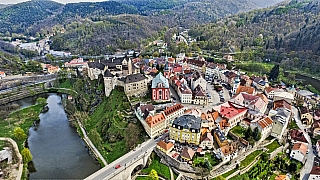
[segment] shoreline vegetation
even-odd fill
[[[39,115],[42,109],[45,104],[36,104],[31,106],[13,111],[6,118],[2,116],[0,118],[0,137],[7,137],[12,139],[17,143],[19,150],[20,154],[22,154],[23,150],[27,148],[28,133],[34,122],[39,119]],[[23,170],[21,179],[27,179],[28,175],[28,162],[23,161]],[[22,137],[24,138],[18,138],[14,131],[14,130],[20,127],[23,132],[22,131]],[[14,159],[15,162],[18,159]],[[23,136],[24,133],[25,136]]]

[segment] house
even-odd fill
[[[202,127],[208,127],[210,131],[211,130],[216,126],[220,128],[224,133],[226,133],[225,130],[226,129],[230,127],[230,124],[229,124],[227,119],[222,117],[219,113],[218,111],[208,111],[207,114],[204,114],[204,112],[201,116],[202,122]],[[205,120],[205,124],[204,122]],[[212,122],[213,120],[213,124]]]
[[[196,117],[192,115],[184,115],[175,119],[170,127],[170,138],[183,143],[189,143],[198,145],[200,142],[201,119]]]
[[[284,108],[290,110],[292,110],[291,104],[289,103],[285,100],[277,100],[279,101],[274,101],[273,106],[273,108],[271,109],[275,110],[279,108]]]
[[[205,91],[199,83],[194,89],[193,92],[193,104],[203,105],[207,105],[208,103],[208,98]]]
[[[273,124],[273,120],[269,117],[267,116],[265,117],[264,117],[251,121],[250,125],[250,129],[251,128],[253,132],[256,127],[257,127],[260,133],[261,133],[261,137],[260,141],[262,141],[267,138],[267,137],[271,135],[272,128]]]
[[[186,109],[184,112],[185,115],[192,115],[198,118],[199,117],[200,119],[201,115],[201,110],[196,108],[188,108],[190,109]]]
[[[306,90],[298,90],[295,94],[295,98],[299,99],[304,100],[306,101],[311,99],[311,95],[312,96],[315,94],[311,92]]]
[[[204,149],[212,149],[213,147],[213,137],[211,133],[211,132],[206,129],[204,133],[201,136],[199,148],[200,147]]]
[[[292,104],[292,103],[294,99],[294,95],[288,92],[281,92],[277,91],[279,92],[274,92],[274,96],[273,101],[284,100],[285,100],[289,103]]]
[[[227,102],[225,103],[215,107],[213,107],[213,110],[218,111],[221,116],[221,117],[226,119],[229,126],[226,126],[224,130],[223,131],[226,135],[228,131],[237,125],[237,123],[241,121],[245,116],[247,112],[247,109],[241,106],[236,106],[231,103]]]
[[[169,142],[167,143],[162,140],[158,142],[156,146],[156,148],[165,153],[166,154],[167,154],[173,150],[174,146],[175,145],[171,142]]]
[[[221,128],[217,127],[213,129],[213,131],[214,137],[216,141],[220,148],[221,147],[222,147],[228,144],[228,141],[224,134],[220,129]]]
[[[168,79],[167,79],[163,76],[161,72],[152,80],[151,92],[152,90],[152,96],[151,96],[153,101],[168,101],[170,98],[170,91]]]
[[[316,154],[319,158],[320,156],[320,140],[318,140],[316,144],[316,150],[317,154]]]
[[[188,162],[191,161],[195,153],[195,152],[192,148],[185,146],[187,147],[184,147],[180,155],[182,159]]]
[[[300,113],[300,117],[303,124],[309,125],[311,124],[313,120],[313,116],[309,110],[308,107],[300,107],[299,109]]]
[[[308,180],[319,180],[320,178],[320,166],[318,166],[314,165],[311,170],[310,173]]]
[[[148,85],[147,87],[148,80],[149,79],[142,74],[131,74],[127,76],[126,77],[121,79],[120,81],[122,81],[124,85],[124,90],[126,95],[129,96],[133,96],[133,95],[137,96],[145,94],[147,94],[148,90]]]
[[[7,161],[9,164],[12,160],[12,153],[10,148],[6,147],[4,147],[3,150],[0,151],[0,162],[5,161],[3,160],[7,160]]]
[[[299,161],[303,163],[305,163],[305,157],[308,149],[307,145],[306,145],[303,143],[295,143],[292,148],[291,150],[290,157]]]
[[[100,74],[104,74],[105,69],[105,65],[103,64],[99,61],[96,61],[92,62],[88,62],[88,75],[91,80],[98,79],[98,78]]]
[[[246,93],[241,93],[233,97],[229,100],[230,103],[236,105],[236,106],[240,106],[248,108],[248,109],[257,111],[263,114],[266,110],[267,106],[267,104],[262,98],[258,96],[254,96]]]
[[[305,136],[303,131],[302,130],[294,129],[295,130],[291,130],[290,133],[290,138],[292,143],[304,143],[302,144],[308,145],[308,142]]]
[[[264,90],[264,92],[268,98],[269,99],[273,99],[274,97],[274,93],[277,92],[284,92],[284,90],[283,89],[275,88],[274,88],[270,86],[268,88],[267,86]]]
[[[313,137],[320,136],[320,120],[317,120],[316,122],[315,120],[311,126],[311,129],[313,133]]]
[[[235,94],[244,93],[251,94],[252,95],[256,95],[256,91],[254,87],[242,86],[241,84],[237,89]]]
[[[6,78],[6,73],[4,71],[0,71],[0,79],[4,78],[5,76]]]
[[[287,175],[277,175],[274,180],[290,180],[289,176]]]
[[[205,91],[206,89],[207,82],[206,81],[198,71],[197,71],[192,75],[191,79],[192,77],[191,82],[191,89],[193,90],[198,86],[200,85]]]
[[[166,123],[167,125],[168,126],[172,124],[175,118],[184,114],[184,106],[181,104],[175,104],[175,105],[168,107],[163,111],[167,121]]]
[[[289,121],[291,118],[291,112],[289,109],[283,108],[279,108],[275,110],[270,110],[268,116],[273,120],[273,124],[272,128],[271,135],[272,136],[279,139],[282,139],[284,132],[288,125]]]
[[[236,144],[237,143],[230,143],[232,144],[228,144],[219,148],[217,151],[218,156],[221,157],[222,161],[225,162],[231,161],[232,159],[237,157],[238,155],[238,148]]]
[[[159,135],[164,132],[166,128],[168,125],[166,123],[166,117],[165,117],[163,112],[153,115],[149,114],[146,118],[145,121],[147,125],[148,126],[144,126],[146,133],[152,138],[153,138]]]
[[[267,87],[269,87],[268,81],[266,77],[265,76],[263,77],[252,77],[253,81],[252,83],[254,87],[255,87],[259,90],[265,91],[263,90]]]

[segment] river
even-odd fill
[[[302,80],[303,85],[307,85],[309,84],[313,86],[313,87],[319,91],[320,91],[320,81],[317,79],[303,75],[297,73],[295,77],[296,77],[296,80]]]
[[[43,114],[40,114],[40,123],[37,129],[33,127],[30,128],[28,142],[29,148],[33,156],[34,169],[30,171],[30,179],[82,179],[99,170],[100,166],[88,152],[83,141],[81,139],[74,128],[70,126],[65,112],[61,103],[61,99],[62,95],[54,94],[44,94],[39,96],[46,97],[49,108],[49,111]],[[34,97],[18,101],[16,103],[23,107],[27,106],[30,102],[35,103]]]

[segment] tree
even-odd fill
[[[20,141],[21,140],[25,139],[27,136],[22,128],[18,127],[17,126],[14,130],[14,135],[16,139]]]
[[[158,53],[157,51],[153,53],[152,56],[155,57],[159,57],[160,56],[159,51]]]
[[[278,65],[274,65],[274,66],[271,70],[269,74],[269,79],[273,81],[276,80],[277,80],[277,79],[279,75],[279,65],[277,64]]]
[[[39,97],[39,99],[38,97],[36,101],[37,103],[38,104],[42,105],[46,104],[46,99],[41,97]]]
[[[90,139],[93,143],[95,145],[98,147],[100,147],[102,142],[102,140],[100,135],[97,131],[96,128],[92,128],[94,129],[91,129],[89,133],[88,134],[88,135]]]
[[[258,127],[255,127],[255,128],[253,132],[253,138],[257,141],[261,139],[261,133],[259,131]]]
[[[23,160],[25,163],[28,163],[33,160],[31,159],[33,158],[31,153],[29,149],[28,148],[24,148],[21,152]]]
[[[292,162],[289,166],[288,168],[289,172],[295,172],[297,169],[297,164],[294,162]]]
[[[127,134],[126,132],[124,136],[126,143],[126,145],[129,149],[135,146],[135,143],[136,145],[139,139],[139,135],[140,131],[138,126],[136,124],[130,123],[129,123],[127,127],[130,131],[127,131]]]
[[[250,127],[246,130],[245,135],[245,137],[246,139],[252,136],[253,133],[251,128]]]
[[[156,170],[152,169],[149,174],[148,177],[152,179],[153,180],[158,180],[159,178]]]

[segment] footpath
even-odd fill
[[[23,162],[22,157],[19,151],[17,144],[13,139],[9,138],[0,137],[1,142],[2,141],[6,141],[10,142],[13,146],[15,153],[16,154],[18,158],[18,162],[19,166],[18,171],[16,176],[16,180],[20,180],[22,175],[23,167]]]

